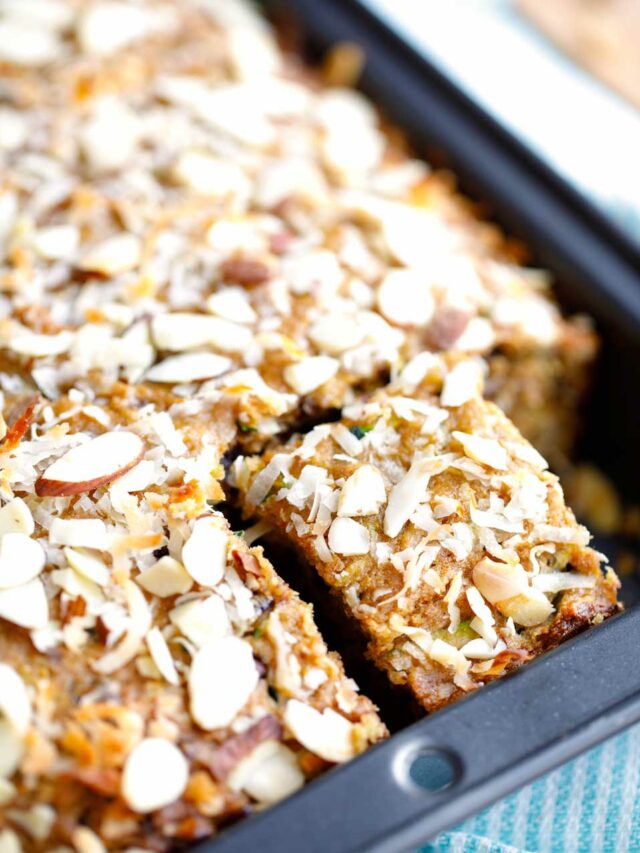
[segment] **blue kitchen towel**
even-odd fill
[[[640,853],[640,725],[634,727],[569,763],[442,835],[423,849],[422,853]]]

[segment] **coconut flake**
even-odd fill
[[[567,589],[593,588],[596,584],[596,578],[591,575],[586,575],[575,572],[557,571],[559,572],[543,572],[535,576],[532,581],[533,587],[541,592],[554,594]]]
[[[189,766],[187,760],[177,746],[164,738],[152,737],[143,739],[132,751],[127,758],[122,774],[121,791],[123,799],[133,811],[144,814],[158,810],[178,800],[186,789],[189,773]]]
[[[247,702],[259,681],[259,675],[254,662],[252,648],[249,643],[234,636],[228,636],[209,642],[197,652],[192,662],[188,678],[191,714],[195,722],[202,728],[208,731],[229,725]]]
[[[330,708],[326,708],[321,712],[309,705],[296,699],[290,699],[287,703],[284,714],[284,721],[294,736],[304,747],[327,761],[341,763],[350,760],[355,755],[354,726],[350,721]]]
[[[398,535],[417,507],[425,499],[428,484],[433,471],[433,457],[419,457],[412,464],[409,470],[393,488],[390,493],[384,519],[384,531],[387,536],[394,538]]]

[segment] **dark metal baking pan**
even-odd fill
[[[197,848],[203,853],[239,853],[258,848],[264,853],[344,853],[411,850],[476,811],[640,719],[640,608],[630,606],[627,612],[574,639],[509,676],[448,707],[394,733],[391,738],[345,766],[334,769],[282,803],[248,819]],[[487,201],[508,232],[524,237],[539,261],[557,275],[559,300],[571,310],[584,310],[594,317],[605,342],[592,405],[585,417],[584,452],[607,472],[622,491],[637,499],[640,460],[640,326],[640,259],[635,247],[600,214],[476,106],[445,77],[398,38],[356,0],[284,0],[266,4],[270,10],[295,15],[297,27],[315,52],[344,39],[362,45],[367,57],[362,86],[387,115],[406,130],[419,150],[436,147],[459,176],[463,189]],[[622,595],[628,606],[640,598],[632,582]]]

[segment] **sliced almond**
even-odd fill
[[[43,570],[46,560],[45,551],[40,543],[23,533],[5,533],[0,540],[0,589],[4,589],[19,586],[37,577]]]
[[[29,629],[37,629],[44,628],[48,621],[48,602],[42,582],[39,578],[35,578],[27,583],[20,586],[0,590],[0,617],[18,626]]]
[[[222,288],[209,296],[206,302],[206,307],[209,312],[223,318],[237,323],[250,324],[256,321],[257,315],[250,303],[248,293],[241,288],[230,286]]]
[[[441,394],[441,405],[448,407],[457,407],[478,396],[481,391],[483,382],[483,371],[479,362],[469,360],[458,363],[445,377]]]
[[[496,655],[496,651],[484,638],[476,638],[466,643],[460,650],[464,657],[470,660],[492,660]]]
[[[247,327],[218,317],[202,314],[176,312],[171,314],[160,314],[152,319],[152,333],[155,344],[159,349],[174,352],[181,352],[206,346],[211,346],[224,352],[239,353],[246,349],[252,341],[252,332]]]
[[[224,602],[218,595],[212,595],[204,599],[199,599],[183,603],[170,611],[169,616],[171,621],[186,638],[199,648],[228,635],[231,629],[230,623]]]
[[[297,393],[302,395],[310,393],[334,377],[338,370],[340,364],[336,359],[326,356],[310,356],[286,367],[284,371],[284,378],[288,385]]]
[[[107,849],[103,842],[97,834],[86,826],[77,826],[71,834],[71,841],[77,853],[106,853]]]
[[[347,479],[342,488],[339,499],[337,512],[339,516],[347,517],[372,515],[377,513],[380,507],[386,500],[386,492],[384,480],[379,469],[371,465],[362,465]]]
[[[24,737],[16,731],[14,727],[8,720],[0,719],[0,779],[6,779],[12,777],[19,765],[23,755],[25,746]],[[0,853],[2,853],[2,847],[0,847]]]
[[[222,527],[220,519],[212,516],[197,519],[194,523],[191,534],[182,549],[182,561],[186,570],[195,581],[203,586],[215,586],[223,578],[227,560],[228,531]]]
[[[247,702],[259,681],[259,675],[255,665],[252,648],[249,643],[234,636],[227,636],[211,642],[199,650],[194,657],[189,673],[189,689],[191,714],[195,722],[204,730],[211,730],[229,725]]]
[[[12,337],[9,343],[9,347],[18,354],[34,358],[59,355],[67,351],[74,342],[74,333],[67,331],[63,331],[56,334],[40,334],[25,330]]]
[[[146,374],[146,379],[151,382],[172,384],[177,383],[187,383],[201,381],[217,377],[231,369],[233,362],[229,358],[212,353],[191,353],[168,358],[152,367]]]
[[[512,618],[515,623],[523,627],[534,627],[543,623],[554,612],[554,607],[544,593],[536,589],[527,589],[525,593],[500,602],[496,605],[502,614],[508,618]]]
[[[164,738],[150,737],[143,740],[135,747],[128,757],[122,774],[121,791],[123,799],[133,811],[144,814],[158,810],[178,800],[186,789],[189,773],[189,765],[184,755],[177,746]]]
[[[424,272],[406,269],[394,269],[387,274],[378,289],[377,294],[378,305],[383,316],[391,323],[402,326],[424,326],[432,319],[435,309],[435,303],[428,284],[428,280]]]
[[[146,643],[153,661],[161,675],[165,678],[167,682],[175,686],[179,684],[180,680],[172,657],[165,639],[159,628],[155,627],[146,634]]]
[[[87,54],[97,56],[108,56],[147,34],[153,27],[154,18],[149,11],[141,7],[132,5],[122,0],[104,0],[89,6],[79,20],[77,30],[77,36],[81,49]]]
[[[304,785],[305,779],[295,753],[282,743],[270,739],[258,745],[247,758],[240,762],[230,775],[227,782],[232,789],[243,790],[258,802],[266,804],[275,803],[296,791]]]
[[[481,437],[473,434],[466,433],[459,431],[453,431],[451,436],[461,444],[466,455],[478,462],[498,470],[507,470],[509,457],[505,448],[495,439]]]
[[[31,721],[31,703],[26,686],[23,680],[14,668],[4,663],[0,663],[0,712],[6,721],[10,723],[18,735],[25,736]]]
[[[74,225],[64,225],[52,226],[38,230],[33,238],[33,247],[39,255],[47,260],[68,260],[73,258],[79,245],[80,235],[78,228]]]
[[[110,238],[95,246],[85,254],[80,262],[80,267],[85,270],[98,273],[104,276],[116,276],[133,269],[140,263],[142,248],[139,238],[129,233],[123,233]]]
[[[35,526],[31,512],[26,503],[21,498],[17,497],[11,500],[0,508],[0,536],[9,533],[22,533],[29,536],[34,532]]]
[[[123,430],[117,430],[99,436],[69,451],[53,463],[36,482],[35,488],[37,496],[69,496],[91,491],[117,479],[136,465],[141,459],[144,453],[144,445],[141,439],[133,433]]]
[[[108,550],[108,540],[105,522],[99,519],[66,519],[56,518],[52,521],[49,533],[49,540],[52,545],[79,547],[84,547],[99,550]]]
[[[67,561],[74,571],[101,587],[105,587],[109,584],[111,577],[111,573],[108,567],[105,563],[97,554],[85,549],[74,549],[70,547],[65,547],[64,551]]]
[[[157,471],[156,464],[151,460],[143,459],[126,473],[116,480],[116,488],[125,492],[132,493],[142,491],[157,482]]]
[[[321,351],[335,356],[359,345],[365,336],[365,330],[355,317],[344,314],[326,314],[318,319],[311,327],[309,331],[309,337]]]
[[[0,831],[0,853],[23,853],[22,845],[19,837],[16,832],[9,828],[7,828]]]
[[[337,554],[348,556],[365,554],[369,552],[370,544],[370,534],[366,527],[350,518],[340,517],[334,520],[329,529],[328,538],[328,544],[331,551]]]
[[[189,591],[193,584],[193,580],[180,562],[167,555],[139,574],[135,581],[146,590],[152,594],[162,598],[177,595],[181,595]]]
[[[473,582],[484,598],[492,604],[520,594],[527,589],[528,583],[526,574],[521,565],[511,565],[497,562],[485,556],[473,569]]]
[[[325,709],[321,712],[309,705],[296,699],[290,699],[285,707],[284,719],[287,726],[296,739],[306,748],[327,761],[341,764],[355,755],[354,728],[351,722],[330,708]]]
[[[196,193],[221,198],[236,195],[247,197],[250,193],[250,186],[246,176],[239,166],[230,161],[221,159],[202,152],[194,151],[185,151],[180,156],[174,168],[174,175],[177,181]]]
[[[62,44],[55,33],[43,27],[31,26],[18,20],[9,19],[0,21],[0,61],[18,66],[35,67],[44,65],[58,58],[62,52]]]

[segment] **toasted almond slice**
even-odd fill
[[[309,750],[327,761],[338,763],[345,762],[354,756],[355,752],[353,725],[350,721],[330,708],[326,708],[322,712],[296,699],[290,699],[285,707],[284,719],[287,726],[298,741]]]
[[[23,853],[22,845],[19,837],[16,832],[9,828],[7,828],[0,831],[0,849],[1,853]]]
[[[44,628],[48,621],[48,603],[44,588],[39,578],[35,578],[27,583],[20,586],[0,590],[0,617],[21,627],[29,629],[37,629]]]
[[[16,497],[4,505],[0,510],[0,536],[9,533],[22,533],[30,537],[34,531],[35,526],[31,512],[26,503],[21,498]]]
[[[507,470],[508,466],[508,454],[504,447],[495,439],[481,437],[473,434],[466,433],[459,431],[452,431],[452,437],[458,441],[462,446],[466,455],[478,462],[498,470]]]
[[[82,269],[99,273],[105,276],[116,276],[135,268],[140,261],[142,250],[140,239],[133,234],[123,233],[112,237],[95,246],[85,254],[80,263]]]
[[[212,595],[204,599],[199,599],[183,603],[170,611],[169,616],[171,621],[185,637],[198,647],[202,647],[211,642],[228,635],[230,631],[230,624],[224,601],[217,595]]]
[[[180,562],[167,555],[163,557],[153,565],[143,571],[136,579],[137,583],[149,592],[162,598],[177,595],[181,595],[189,591],[193,584],[192,579]]]
[[[228,636],[208,643],[195,654],[189,673],[189,686],[191,714],[195,722],[204,730],[211,730],[229,725],[247,702],[259,681],[259,677],[253,657],[253,650],[249,643],[234,636]]]
[[[188,782],[189,766],[185,757],[178,747],[164,738],[150,737],[142,740],[133,750],[128,757],[122,774],[121,791],[123,799],[133,811],[144,814],[158,810],[178,800],[182,795]]]
[[[5,719],[12,725],[18,735],[25,736],[31,721],[31,702],[24,682],[15,669],[7,664],[0,662],[0,711]]]
[[[369,552],[370,544],[370,534],[366,527],[350,518],[338,517],[333,521],[328,534],[328,546],[334,553],[348,556],[365,554]]]
[[[37,496],[69,496],[91,491],[117,479],[136,465],[141,459],[144,453],[144,445],[141,439],[133,433],[123,430],[117,430],[99,436],[69,451],[53,463],[36,482],[35,488]]]
[[[101,587],[107,586],[110,582],[111,576],[110,570],[102,559],[96,554],[84,549],[74,549],[70,547],[65,547],[64,552],[67,560],[72,569],[87,579]]]
[[[52,521],[48,539],[52,545],[79,547],[85,547],[97,550],[107,550],[108,546],[107,532],[105,523],[99,519],[66,519],[56,518]]]
[[[229,358],[212,353],[190,353],[167,358],[153,367],[146,373],[146,379],[151,382],[172,384],[177,383],[186,383],[200,381],[217,377],[231,369],[233,362]]]
[[[284,371],[284,378],[288,385],[298,394],[307,394],[313,391],[335,376],[340,363],[335,359],[327,356],[309,356],[296,363],[288,365]]]
[[[362,465],[347,479],[342,488],[338,503],[337,515],[347,517],[372,515],[377,513],[380,507],[386,500],[386,493],[384,480],[379,469],[371,465]]]
[[[51,335],[35,333],[25,329],[10,339],[9,346],[16,353],[30,357],[40,357],[60,355],[68,350],[71,346],[75,337],[71,331],[64,331]]]
[[[224,352],[235,353],[241,352],[247,348],[252,340],[251,330],[241,325],[215,316],[182,312],[158,315],[152,319],[152,333],[155,344],[161,350],[181,352],[207,346],[211,346]]]
[[[182,554],[182,561],[187,571],[196,582],[204,586],[214,586],[223,578],[227,559],[228,532],[222,527],[219,519],[210,516],[197,519],[194,523],[191,534],[183,547]]]
[[[469,662],[461,652],[453,645],[439,639],[435,639],[432,644],[428,653],[429,657],[442,665],[450,668],[459,674],[463,674],[467,672],[470,666]]]
[[[179,677],[172,657],[164,637],[159,628],[155,627],[148,632],[146,638],[146,642],[153,660],[158,670],[168,683],[177,686],[179,683]]]
[[[485,557],[477,563],[473,570],[473,582],[484,598],[491,603],[494,604],[505,599],[509,599],[526,591],[528,584],[526,573],[520,564],[515,566],[497,562],[489,558]]]
[[[37,577],[42,571],[46,563],[45,551],[40,543],[23,533],[5,533],[0,540],[0,589],[5,589],[22,585]]]
[[[385,277],[378,289],[377,296],[378,305],[383,316],[391,323],[402,326],[425,326],[431,319],[435,310],[435,303],[429,288],[428,279],[423,271],[404,269],[392,269]]]

